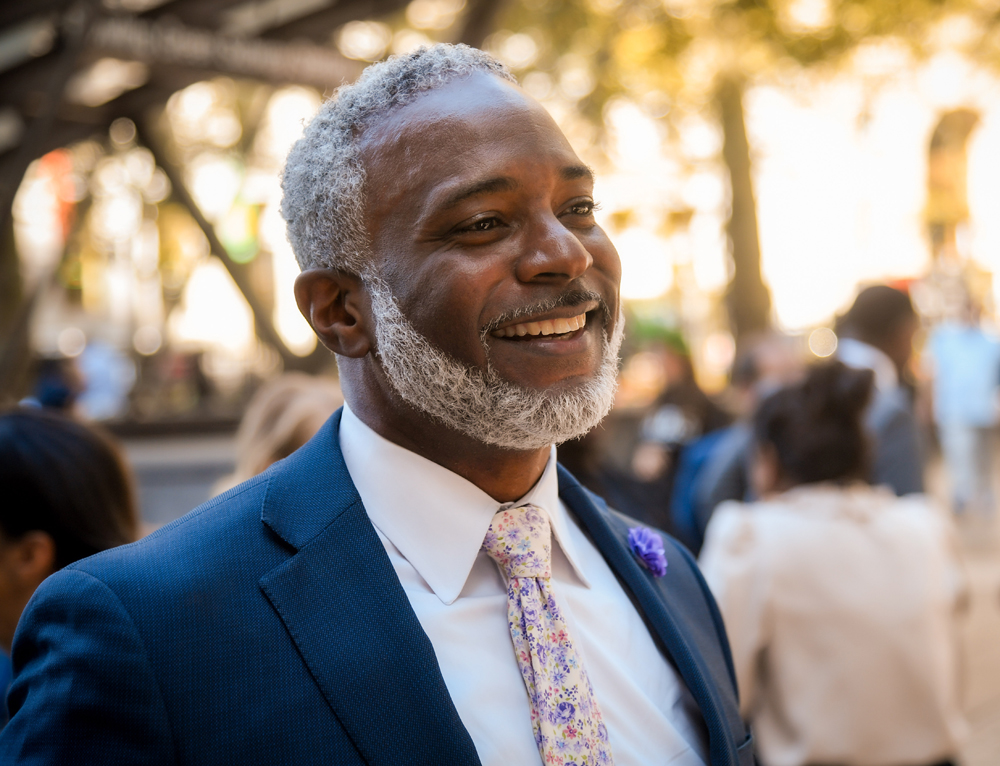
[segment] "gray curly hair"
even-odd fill
[[[465,45],[439,44],[389,59],[366,68],[356,83],[343,86],[322,107],[290,150],[283,173],[281,213],[287,224],[287,235],[301,269],[327,267],[362,276],[368,275],[371,269],[368,235],[363,219],[365,172],[358,147],[360,139],[367,129],[384,119],[394,110],[414,101],[419,94],[478,72],[486,72],[516,83],[505,66],[486,53]]]

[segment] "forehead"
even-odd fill
[[[477,73],[423,94],[413,102],[392,112],[382,123],[368,130],[359,143],[368,178],[367,193],[370,212],[401,194],[424,201],[434,190],[447,185],[460,185],[481,176],[519,172],[528,161],[536,170],[551,166],[555,171],[582,164],[561,131],[544,108],[516,85],[486,73]]]

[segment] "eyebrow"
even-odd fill
[[[519,183],[508,177],[495,177],[461,187],[451,194],[443,203],[440,209],[444,210],[451,208],[468,199],[483,194],[495,193],[515,190]]]
[[[593,182],[596,179],[594,173],[590,167],[585,165],[574,165],[563,168],[560,172],[562,179],[568,181],[583,179]]]
[[[501,176],[476,182],[459,188],[443,201],[440,210],[446,210],[453,207],[470,198],[484,194],[512,191],[519,186],[518,182],[509,177]],[[594,174],[590,167],[583,165],[574,165],[561,168],[560,177],[565,181],[584,179],[594,182]]]

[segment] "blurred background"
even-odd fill
[[[323,99],[373,61],[435,41],[464,42],[492,51],[545,106],[598,175],[599,218],[620,251],[629,323],[617,408],[601,433],[565,449],[577,472],[616,487],[622,507],[670,496],[672,446],[705,435],[744,415],[738,363],[743,350],[767,337],[780,366],[837,354],[837,324],[862,286],[881,282],[908,292],[920,322],[902,377],[921,427],[929,490],[950,502],[930,400],[934,374],[924,349],[935,328],[974,315],[981,333],[993,340],[1000,259],[1000,8],[999,0],[501,0],[36,0],[0,6],[0,400],[30,401],[98,421],[122,439],[139,483],[141,512],[148,529],[182,515],[238,475],[239,421],[260,386],[290,372],[336,380],[336,366],[296,310],[291,289],[297,270],[278,210],[283,156]],[[1000,558],[991,507],[964,541],[973,582],[973,615],[964,625],[971,669],[965,698],[976,732],[966,756],[968,764],[1000,764],[1000,658],[993,647],[1000,630]]]

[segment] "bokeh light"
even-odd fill
[[[392,29],[384,23],[373,21],[351,21],[344,25],[336,36],[336,44],[345,57],[367,61],[374,61],[379,59],[384,55],[392,40]]]
[[[452,26],[466,5],[466,0],[413,0],[406,8],[405,16],[408,23],[416,29],[427,30],[443,30]]]
[[[65,356],[71,358],[77,357],[83,352],[87,345],[87,339],[85,334],[79,327],[67,327],[59,333],[57,341],[58,350]]]
[[[826,358],[832,356],[836,351],[838,344],[838,339],[835,333],[830,329],[825,327],[821,327],[814,330],[809,334],[808,341],[809,350],[817,357],[822,358]]]
[[[168,318],[168,336],[172,345],[180,349],[203,352],[206,371],[213,374],[223,386],[236,386],[246,371],[246,363],[253,355],[256,343],[252,313],[222,263],[214,256],[202,261],[194,270],[186,284],[180,302]]]

